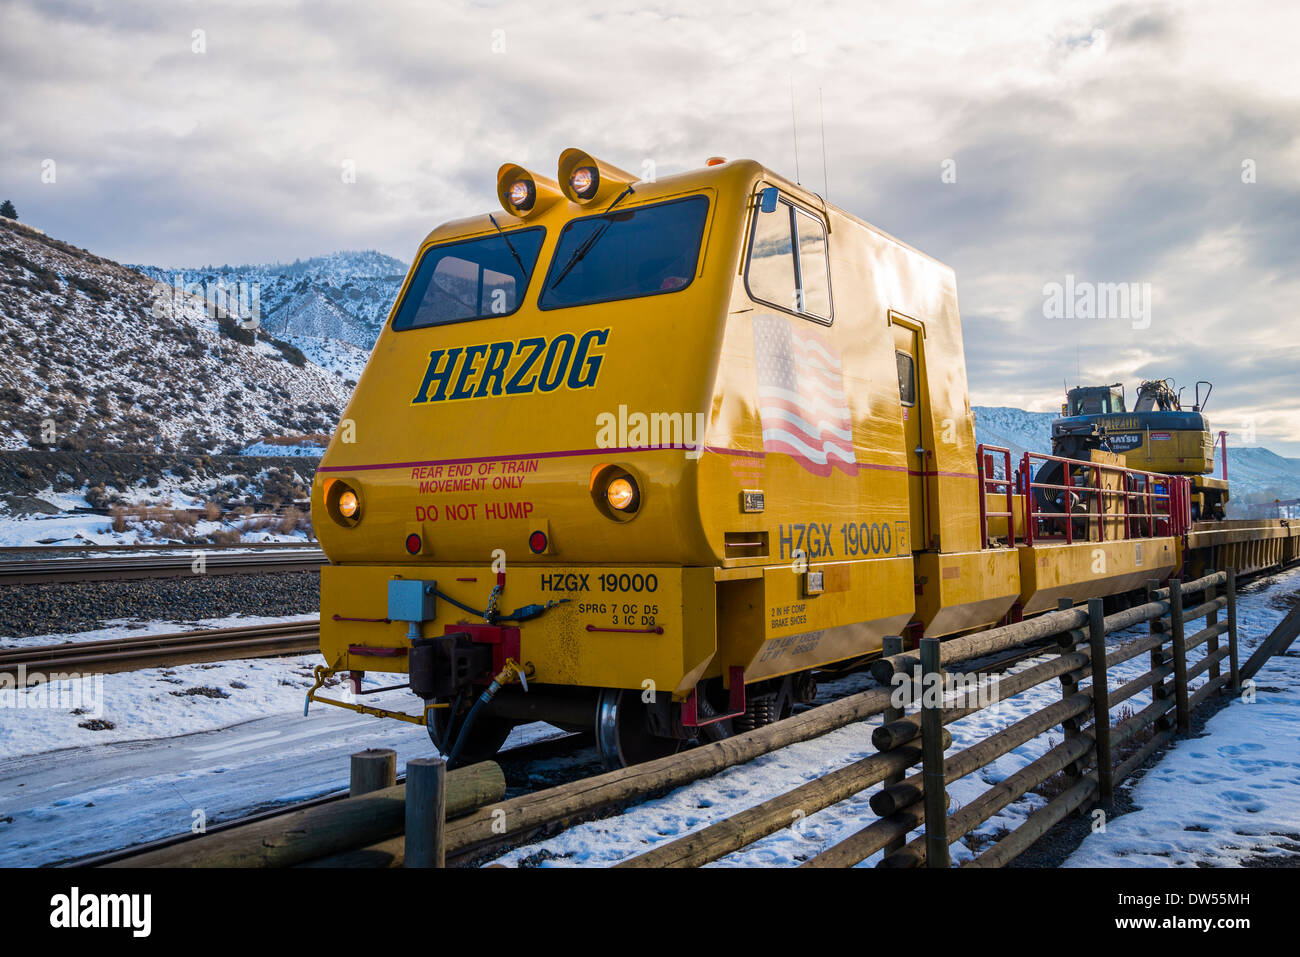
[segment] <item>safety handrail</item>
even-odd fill
[[[1080,460],[1040,453],[1025,452],[1019,473],[1023,505],[1026,543],[1031,544],[1037,539],[1064,539],[1067,544],[1075,542],[1075,522],[1084,522],[1086,541],[1106,541],[1108,527],[1118,527],[1123,533],[1111,539],[1142,538],[1184,534],[1190,527],[1190,484],[1186,477],[1133,469],[1113,464]],[[1065,503],[1062,512],[1036,508],[1036,492],[1062,492]],[[1060,483],[1035,481],[1034,475],[1049,462],[1062,463]],[[1115,477],[1114,487],[1106,487],[1106,476]],[[1116,500],[1123,504],[1119,510],[1107,509]],[[1076,482],[1076,471],[1081,473],[1083,484]],[[1051,531],[1052,526],[1060,526],[1060,532]]]
[[[977,447],[977,461],[980,474],[979,497],[982,548],[988,549],[990,539],[989,518],[1005,518],[1007,522],[1007,541],[1009,546],[1015,546],[1014,496],[1015,486],[1011,466],[1011,453],[1009,449],[980,443]],[[990,491],[997,493],[999,487],[1004,491],[1006,502],[1006,511],[988,511],[988,495]],[[995,461],[992,453],[1000,453],[1003,459],[1003,477],[999,479],[992,474]]]

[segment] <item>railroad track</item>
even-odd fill
[[[80,553],[120,553],[124,554],[148,552],[174,553],[187,553],[197,550],[251,551],[256,550],[301,550],[309,546],[303,542],[239,542],[231,544],[222,544],[209,542],[193,543],[166,543],[96,544],[81,540],[76,544],[66,544],[62,540],[48,542],[44,544],[13,546],[0,546],[0,556],[14,555],[18,556],[53,555]]]
[[[21,667],[27,672],[53,673],[102,674],[176,665],[317,651],[319,641],[319,623],[313,620],[299,622],[244,626],[135,637],[0,649],[0,674],[18,674]]]
[[[248,554],[227,551],[211,553],[187,546],[176,550],[183,554],[151,554],[73,558],[35,558],[0,561],[0,585],[14,585],[178,577],[198,577],[209,575],[251,574],[317,570],[329,561],[319,549],[298,549],[273,552],[259,550]]]

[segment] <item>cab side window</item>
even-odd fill
[[[826,324],[831,321],[832,309],[826,230],[820,219],[781,198],[771,213],[756,207],[745,281],[752,299]]]
[[[914,406],[916,401],[915,388],[915,370],[913,358],[909,354],[899,351],[896,355],[897,374],[899,386],[900,400],[904,406]]]

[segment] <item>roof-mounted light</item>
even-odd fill
[[[562,199],[564,195],[554,181],[536,175],[516,164],[503,164],[498,173],[498,195],[502,208],[511,215],[523,219],[534,217]]]
[[[596,194],[599,184],[599,171],[593,166],[582,166],[574,170],[569,179],[569,184],[574,193],[581,199],[588,199]]]
[[[637,181],[634,175],[595,158],[581,150],[569,148],[560,155],[558,170],[558,178],[565,195],[573,202],[583,206],[594,206],[608,203],[628,186]]]

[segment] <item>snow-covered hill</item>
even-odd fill
[[[0,365],[0,449],[40,448],[214,452],[242,447],[263,437],[332,432],[350,392],[345,377],[309,361],[295,346],[265,332],[239,328],[233,320],[209,317],[200,298],[159,296],[156,282],[128,268],[0,217],[0,334],[6,357]]]
[[[1239,505],[1251,500],[1267,501],[1300,498],[1300,460],[1280,456],[1266,448],[1254,447],[1233,447],[1230,436],[1228,454],[1228,474],[1233,501]],[[1055,412],[1040,413],[1005,407],[974,407],[977,442],[1011,449],[1014,457],[1019,457],[1026,451],[1047,453],[1051,451],[1050,431]],[[1216,476],[1220,472],[1216,461]]]
[[[329,339],[346,342],[369,352],[406,275],[407,264],[373,250],[358,252],[340,252],[295,263],[167,269],[149,266],[131,267],[168,286],[195,284],[205,287],[221,282],[229,286],[241,283],[255,284],[259,292],[262,328],[278,337]]]
[[[1051,451],[1051,423],[1057,414],[1049,412],[1036,413],[1008,407],[978,407],[974,407],[977,442],[1011,449],[1014,459],[1021,457],[1026,451],[1047,453]]]

